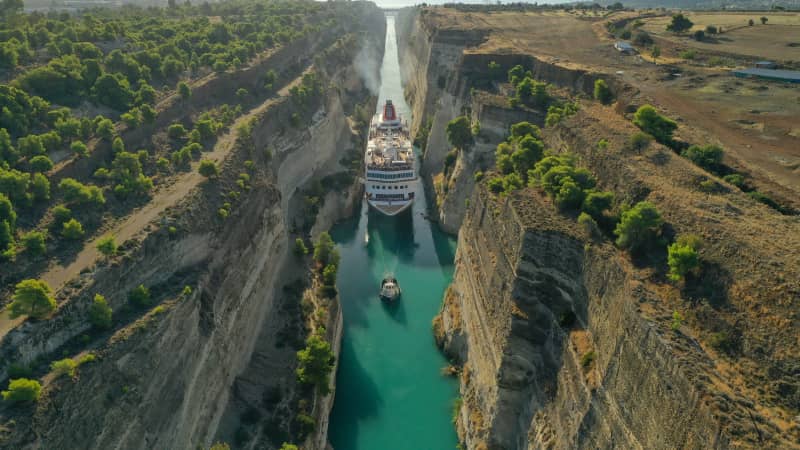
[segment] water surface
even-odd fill
[[[441,375],[441,370],[447,363],[436,347],[432,336],[431,322],[439,308],[444,290],[452,278],[455,241],[441,232],[423,217],[426,208],[424,190],[418,185],[415,203],[408,212],[392,219],[370,211],[364,201],[359,216],[333,227],[331,233],[341,252],[341,262],[337,281],[344,314],[344,332],[335,399],[328,436],[335,450],[442,450],[455,448],[457,440],[451,421],[453,402],[457,394],[456,380]],[[388,16],[386,48],[381,73],[380,106],[386,98],[392,99],[400,113],[410,121],[410,111],[403,98],[399,72],[393,18]],[[379,300],[378,293],[380,279],[387,273],[394,273],[403,291],[401,299],[391,306]]]

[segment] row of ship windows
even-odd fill
[[[402,186],[391,185],[387,186],[383,185],[372,185],[373,190],[374,189],[404,189],[408,188],[408,185],[400,185]]]
[[[406,172],[390,174],[373,172],[368,172],[367,175],[368,178],[386,179],[409,178],[413,177],[413,172]]]

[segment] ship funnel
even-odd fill
[[[384,108],[383,120],[386,121],[393,121],[397,119],[394,107],[391,100],[387,100],[385,105]]]

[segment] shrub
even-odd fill
[[[53,168],[53,164],[52,160],[48,157],[43,155],[39,155],[34,157],[29,160],[29,164],[31,171],[40,173],[49,171]]]
[[[128,297],[128,301],[139,307],[145,307],[150,305],[151,301],[150,291],[144,285],[140,284],[129,293]]]
[[[49,285],[44,281],[33,279],[27,279],[18,283],[15,287],[15,291],[13,295],[13,301],[10,306],[10,317],[13,319],[23,315],[27,315],[34,318],[40,319],[45,317],[56,308],[56,302],[52,295]]]
[[[325,232],[322,231],[314,245],[313,259],[323,266],[328,265],[331,261],[334,250],[334,243],[329,233]]]
[[[604,212],[612,207],[614,200],[614,194],[610,192],[589,192],[584,199],[582,206],[582,210],[596,220],[602,217]]]
[[[512,173],[503,177],[503,193],[508,194],[523,187],[524,183],[521,177],[516,173]]]
[[[111,327],[112,323],[113,310],[108,305],[104,297],[100,294],[96,294],[93,300],[92,304],[89,308],[89,319],[91,324],[98,329],[107,329]]]
[[[488,187],[490,191],[495,194],[503,193],[504,189],[503,177],[495,177],[490,179],[488,183]]]
[[[118,248],[113,235],[107,235],[98,240],[96,247],[104,256],[112,256],[116,254]]]
[[[37,401],[40,397],[42,388],[38,381],[25,378],[10,380],[8,389],[0,393],[5,401],[12,403],[31,402]]]
[[[718,31],[717,27],[712,25],[708,25],[705,30],[706,34],[713,35],[717,34],[718,32]]]
[[[59,188],[62,192],[66,202],[72,204],[84,204],[91,203],[95,205],[101,205],[105,204],[105,199],[101,190],[97,186],[85,185],[72,178],[64,178],[59,184]]]
[[[37,202],[41,202],[46,201],[50,199],[50,183],[47,177],[40,173],[34,173],[31,179],[30,188],[32,196],[32,200]]]
[[[214,161],[205,159],[201,161],[198,170],[200,174],[207,178],[212,178],[216,177],[219,173],[218,167]]]
[[[693,36],[696,41],[703,41],[705,38],[705,32],[702,30],[698,30],[694,32]]]
[[[55,377],[55,378],[59,378],[63,376],[67,375],[71,378],[75,376],[76,370],[78,365],[72,358],[66,358],[56,361],[51,364],[51,370]]]
[[[696,249],[691,246],[676,242],[668,247],[668,252],[669,278],[674,281],[678,281],[684,278],[687,273],[699,266],[699,257]]]
[[[335,285],[337,272],[337,265],[329,264],[324,267],[323,273],[323,284],[331,286]]]
[[[683,319],[682,315],[677,311],[673,311],[671,326],[670,327],[672,331],[678,331],[682,325]]]
[[[68,240],[78,240],[82,238],[85,234],[81,223],[74,218],[69,220],[62,225],[61,236]]]
[[[522,138],[529,135],[539,139],[541,139],[541,130],[537,126],[525,121],[513,124],[510,128],[512,138]]]
[[[182,138],[186,135],[187,131],[185,127],[180,123],[172,123],[168,128],[168,136],[172,139],[178,139]]]
[[[674,121],[661,115],[650,105],[644,105],[635,112],[633,123],[645,132],[654,137],[659,142],[668,146],[672,141],[672,134],[677,128],[677,123]]]
[[[88,149],[86,145],[82,142],[80,141],[75,141],[70,144],[70,150],[75,154],[80,157],[85,157],[88,153]]]
[[[604,79],[599,79],[595,81],[594,88],[594,96],[595,100],[599,101],[604,104],[609,104],[613,99],[613,94]]]
[[[26,253],[35,256],[42,255],[46,252],[45,235],[43,232],[31,231],[22,236],[21,241]]]
[[[593,351],[589,351],[582,355],[581,360],[581,366],[585,368],[589,368],[596,358],[595,352]]]
[[[741,189],[746,187],[745,179],[742,175],[738,174],[728,174],[723,177],[723,180]]]
[[[570,177],[566,177],[561,181],[559,189],[555,194],[555,201],[557,208],[564,210],[579,208],[584,199],[584,193],[580,186]]]
[[[91,352],[90,352],[81,356],[79,360],[78,361],[78,366],[81,366],[95,361],[97,358],[95,354]]]
[[[589,237],[595,237],[600,235],[599,227],[595,219],[585,212],[581,212],[577,220],[578,223],[584,231]]]
[[[625,248],[631,251],[637,251],[651,244],[659,234],[663,221],[656,207],[651,202],[639,202],[632,208],[622,214],[621,219],[614,231],[617,238],[616,242],[618,246]]]
[[[633,38],[633,43],[638,46],[643,47],[649,46],[653,44],[653,40],[651,36],[645,31],[637,31]]]
[[[696,54],[695,50],[687,50],[680,52],[679,56],[683,59],[687,60],[691,60],[695,59],[696,55]]]
[[[322,330],[318,330],[307,339],[305,348],[297,352],[298,364],[296,371],[299,383],[312,385],[316,387],[321,394],[325,395],[329,393],[330,389],[330,384],[329,377],[334,365],[334,356],[329,343],[324,339]]]
[[[724,152],[722,148],[713,144],[709,144],[704,146],[692,145],[681,153],[682,156],[690,160],[695,164],[711,172],[715,172],[721,164]]]
[[[106,140],[107,141],[111,141],[116,133],[115,129],[114,124],[110,119],[102,118],[96,123],[95,132],[96,135]]]
[[[179,94],[182,99],[186,100],[190,98],[192,94],[192,90],[188,84],[182,81],[178,83],[177,88]]]
[[[638,132],[630,136],[628,143],[629,148],[640,153],[644,150],[648,148],[653,139],[649,134],[642,132]]]
[[[484,177],[484,173],[483,172],[478,170],[479,171],[474,172],[473,178],[474,176],[474,181],[477,183],[483,180]]]
[[[297,257],[301,257],[307,255],[308,253],[308,249],[305,244],[303,240],[303,239],[298,237],[295,241],[294,249],[294,253]]]

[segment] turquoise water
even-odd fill
[[[344,331],[334,407],[331,416],[329,438],[335,450],[442,450],[455,448],[457,440],[451,421],[452,406],[457,393],[456,380],[441,375],[441,370],[447,363],[436,347],[432,336],[431,322],[439,308],[444,290],[452,278],[455,241],[441,232],[423,216],[426,207],[424,193],[420,185],[411,211],[394,218],[384,217],[368,209],[365,201],[358,216],[334,227],[331,233],[341,252],[341,262],[337,281],[344,314]],[[398,67],[393,18],[388,17],[386,51],[381,71],[382,81],[379,105],[388,97],[394,101],[400,113],[410,119],[409,110],[403,99]],[[402,288],[402,297],[394,304],[384,304],[378,297],[379,282],[388,271],[395,274]]]

